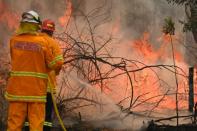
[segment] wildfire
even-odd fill
[[[145,32],[142,37],[138,40],[134,40],[136,41],[132,42],[132,46],[139,56],[139,53],[143,58],[145,62],[152,63],[156,63],[158,61],[165,61],[167,59],[171,59],[172,57],[172,53],[170,49],[169,48],[169,44],[171,40],[170,36],[168,35],[164,35],[158,39],[158,42],[162,42],[158,44],[160,44],[160,47],[157,49],[152,46],[154,45],[149,42],[150,34],[146,32]],[[176,61],[180,62],[184,62],[184,60],[183,56],[179,50],[177,49],[174,50],[175,56]],[[175,40],[174,36],[173,38],[172,36],[172,40]]]
[[[147,60],[149,62],[155,62],[161,55],[162,54],[154,50],[150,42],[149,41],[149,37],[150,37],[149,33],[145,32],[142,37],[143,38],[138,39],[140,40],[135,40],[133,43],[133,48],[135,49],[137,53],[142,55],[143,58],[144,56],[144,60]]]
[[[144,94],[134,106],[148,99],[144,104],[145,105],[155,106],[158,101],[162,99],[158,106],[160,108],[166,108],[175,109],[175,100],[174,96],[175,86],[173,82],[174,81],[174,77],[173,73],[165,72],[167,71],[156,70],[157,75],[150,69],[146,69],[135,73],[135,77],[133,74],[132,76],[134,91],[134,99],[143,94]],[[168,63],[166,64],[172,65],[172,51],[170,47],[170,43],[173,42],[172,44],[177,45],[176,41],[175,43],[176,36],[162,35],[157,41],[157,47],[154,47],[150,40],[151,34],[147,32],[144,32],[140,39],[130,42],[132,46],[133,52],[128,55],[135,54],[132,56],[136,57],[142,62],[148,65],[158,64],[163,64]],[[112,96],[115,100],[119,100],[123,98],[131,95],[131,91],[129,91],[128,84],[128,77],[121,77],[115,79],[110,82],[104,83],[105,91]],[[10,8],[4,3],[0,1],[0,22],[8,25],[9,29],[12,30],[17,28],[19,22],[19,18],[17,13],[12,12]],[[179,76],[178,78],[179,82],[179,94],[184,94],[179,96],[180,101],[181,99],[181,103],[179,106],[184,108],[187,107],[187,92],[186,88],[188,88],[187,79],[183,77]],[[59,17],[58,21],[61,26],[68,25],[73,11],[72,4],[71,0],[65,0],[67,7],[63,15],[64,16]],[[185,70],[187,70],[188,66],[184,60],[184,57],[179,48],[176,45],[174,51],[175,56],[176,64]],[[112,35],[120,35],[121,29],[120,17],[114,24],[112,28]],[[91,36],[84,33],[81,37],[80,35],[81,41],[85,41],[89,40]],[[65,45],[65,43],[59,43],[64,50],[70,48],[69,45]],[[164,83],[159,80],[165,77],[167,85]],[[72,56],[72,52],[66,52],[71,56]],[[139,109],[146,109],[138,105]],[[95,38],[98,42],[100,40]],[[127,104],[130,102],[126,100]],[[0,83],[2,82],[0,77]],[[111,86],[114,89],[110,89]],[[141,65],[137,65],[140,67]],[[116,94],[112,93],[116,92]],[[197,97],[194,98],[197,99]]]
[[[0,22],[6,24],[8,25],[6,26],[8,26],[10,30],[16,29],[18,26],[19,22],[19,18],[17,14],[17,13],[11,11],[10,7],[9,9],[8,7],[4,2],[0,2],[0,14],[1,12],[0,18]]]
[[[166,72],[167,71],[163,72],[158,70],[156,71],[159,76],[157,76],[150,70],[152,69],[148,69],[140,72],[135,75],[134,88],[136,96],[136,97],[142,94],[145,94],[142,101],[149,98],[153,97],[154,98],[149,101],[146,102],[149,103],[153,103],[152,104],[157,102],[158,100],[163,99],[159,105],[158,107],[164,108],[175,109],[175,100],[174,96],[175,90],[175,85],[172,81],[174,80],[174,75]],[[140,56],[141,61],[147,64],[155,64],[162,63],[162,64],[166,63],[170,65],[171,64],[172,66],[172,51],[170,47],[170,43],[172,39],[172,44],[176,44],[177,45],[178,44],[174,42],[175,38],[171,36],[167,35],[164,35],[158,39],[158,44],[160,44],[160,46],[156,48],[155,49],[152,43],[150,43],[150,34],[146,32],[145,32],[139,40],[136,40],[132,42],[132,46],[134,50],[134,52],[136,56]],[[179,97],[180,101],[181,101],[179,106],[183,109],[187,108],[187,95],[186,88],[188,88],[187,83],[187,78],[179,76],[178,75],[179,83]],[[176,47],[174,51],[175,55],[175,59],[178,66],[186,70],[188,69],[188,66],[184,60],[184,56],[183,55],[179,50],[178,46],[174,46]],[[165,87],[163,84],[162,86],[159,79],[161,79],[163,78],[166,79],[166,82],[171,83],[173,87]]]
[[[65,11],[63,16],[58,19],[61,26],[67,25],[69,23],[72,12],[72,4],[71,0],[66,0],[67,6],[66,10]]]

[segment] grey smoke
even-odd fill
[[[104,8],[101,12],[109,11],[101,18],[104,19],[107,15],[106,23],[103,24],[107,27],[111,24],[116,21],[117,18],[120,18],[120,32],[119,36],[123,40],[132,40],[141,37],[143,32],[150,32],[151,36],[151,40],[150,40],[154,47],[159,47],[156,40],[161,34],[162,26],[164,18],[168,17],[168,16],[172,17],[175,22],[176,26],[176,33],[180,32],[182,31],[182,27],[178,22],[179,19],[184,19],[184,8],[182,7],[169,5],[166,1],[162,0],[103,0],[72,0],[73,6],[77,10],[74,10],[74,18],[78,19],[77,7],[86,13],[87,13],[91,10],[104,3]],[[57,19],[64,14],[66,8],[66,4],[65,0],[15,0],[17,1],[11,0],[0,0],[0,2],[3,2],[7,4],[10,10],[20,15],[23,12],[29,10],[34,10],[39,12],[42,19],[49,18],[54,19],[58,25]],[[7,44],[9,37],[13,32],[13,30],[9,30],[6,24],[0,26],[0,45],[2,42],[4,47],[7,47]],[[120,43],[121,48],[116,48],[121,50],[118,53],[123,56],[131,54],[131,49],[128,49],[127,44],[125,47],[124,43]],[[111,126],[121,124],[114,119],[114,123],[106,123]],[[132,121],[134,124],[138,125],[141,119],[137,118],[140,120]],[[100,20],[96,19],[91,19],[95,25]],[[99,124],[105,126],[107,119],[104,123],[100,122]],[[58,28],[56,33],[60,32],[60,28]],[[100,120],[104,120],[105,116]],[[107,30],[103,30],[104,33]],[[113,124],[117,122],[119,124]],[[1,53],[3,51],[0,49]],[[121,49],[126,49],[122,51]],[[114,107],[114,104],[111,105]],[[93,122],[95,123],[99,121]],[[140,122],[140,126],[142,125]]]

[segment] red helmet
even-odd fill
[[[55,31],[55,24],[52,20],[48,19],[47,19],[43,21],[41,29],[44,30],[51,31]]]

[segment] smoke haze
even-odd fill
[[[170,45],[165,43],[165,42],[162,38],[162,27],[165,17],[172,17],[175,23],[176,37],[184,41],[185,37],[182,31],[182,25],[177,21],[185,19],[184,11],[184,7],[170,5],[164,0],[71,0],[73,9],[72,12],[72,19],[75,20],[79,27],[79,29],[85,29],[84,36],[87,29],[83,28],[84,20],[81,16],[82,12],[90,16],[90,22],[92,23],[92,27],[99,25],[99,29],[95,29],[95,32],[104,37],[113,34],[113,43],[109,47],[110,50],[113,56],[118,56],[141,61],[147,64],[172,64],[172,57]],[[42,19],[50,18],[55,21],[57,26],[56,35],[64,31],[65,27],[61,25],[59,18],[65,15],[65,12],[68,8],[68,4],[66,0],[4,0],[0,0],[0,24],[1,22],[0,31],[0,53],[10,52],[7,45],[9,38],[17,27],[20,20],[20,16],[24,11],[33,10],[38,11]],[[116,79],[110,82],[110,87],[115,91],[108,95],[112,98],[114,102],[108,101],[109,106],[105,107],[106,112],[101,115],[97,108],[95,110],[95,115],[94,119],[87,119],[95,124],[105,126],[107,125],[111,127],[116,125],[121,127],[121,122],[119,118],[111,123],[107,120],[107,116],[113,111],[115,115],[119,114],[124,115],[115,104],[117,102],[125,97],[131,92],[124,93],[122,90],[126,88],[123,82],[124,78],[121,79]],[[143,79],[145,83],[135,82],[136,89],[136,93],[143,93],[143,91],[151,92],[149,95],[164,93],[169,89],[173,93],[175,88],[174,75],[164,71],[158,71],[161,78],[164,78],[170,86],[166,86],[165,83],[162,83],[162,89],[158,88],[158,84],[153,85],[155,79],[148,78],[150,75],[155,76],[149,72],[142,72],[138,74],[139,79]],[[147,122],[147,118],[132,116],[124,123],[125,127],[137,129],[143,125],[143,120]],[[186,63],[184,57],[185,49],[175,42],[177,55],[176,54],[177,64],[184,68],[187,72],[188,63]],[[69,26],[67,30],[75,35],[76,30],[73,26]],[[149,102],[143,106],[144,111],[148,107],[149,109]],[[170,97],[170,101],[173,105],[174,100],[174,96]],[[84,85],[90,88],[86,83],[80,83],[80,79],[78,85]],[[167,107],[165,101],[160,108],[164,108]],[[96,12],[91,12],[96,8],[100,9]],[[101,94],[100,95],[102,99],[107,98]],[[72,92],[68,92],[72,96]],[[93,114],[86,114],[87,116]],[[10,22],[14,20],[14,23]],[[128,103],[124,104],[128,106]],[[185,93],[184,90],[181,91]],[[97,118],[96,116],[101,116]],[[133,124],[129,123],[133,122]]]

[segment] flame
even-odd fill
[[[1,11],[0,19],[0,23],[2,23],[7,24],[10,30],[12,30],[17,28],[19,23],[19,18],[17,14],[18,13],[12,12],[12,11],[5,3],[1,2],[0,3],[0,13]]]
[[[142,56],[146,61],[151,63],[152,62],[156,62],[154,61],[158,60],[159,56],[160,58],[162,53],[163,52],[157,51],[153,48],[151,43],[149,42],[149,38],[150,36],[148,32],[145,32],[142,37],[138,40],[136,40],[133,42],[132,43],[133,47],[137,53],[138,54],[142,55]]]
[[[66,11],[65,11],[63,16],[58,19],[59,22],[61,26],[67,25],[69,23],[72,12],[72,4],[71,0],[66,0],[67,6],[67,7]]]
[[[120,18],[118,17],[116,21],[112,24],[112,35],[119,35],[120,31],[120,24],[121,26],[120,22]]]
[[[150,34],[147,32],[145,32],[142,37],[138,40],[133,41],[135,42],[130,42],[132,43],[132,47],[134,48],[138,55],[140,54],[145,62],[152,63],[156,63],[159,59],[159,61],[162,60],[171,59],[172,57],[172,53],[171,48],[169,44],[171,41],[171,39],[169,35],[164,35],[158,39],[158,42],[163,42],[159,45],[161,46],[157,49],[155,47],[154,49],[151,43],[149,42]],[[184,60],[183,56],[179,50],[175,49],[174,48],[174,52],[176,61],[181,62],[185,61]],[[172,37],[172,41],[176,40],[174,39],[176,38]]]
[[[168,34],[163,34],[162,37],[159,38],[159,40],[163,40],[165,44],[166,43],[169,43],[171,41],[171,37],[173,40],[173,36]]]
[[[140,61],[141,61],[147,64],[156,64],[160,62],[166,62],[166,60],[169,64],[169,60],[172,60],[172,54],[170,46],[171,39],[171,35],[161,35],[163,36],[158,39],[158,44],[159,44],[157,48],[156,49],[150,41],[150,39],[151,35],[147,32],[145,32],[140,39],[130,42],[134,51],[135,52],[131,52],[136,54],[136,56],[140,56]],[[162,89],[163,87],[159,86],[158,79],[154,73],[149,69],[141,71],[135,74],[135,79],[133,75],[132,77],[134,81],[133,80],[134,92],[135,97],[136,97],[142,94],[146,94],[139,100],[142,101],[148,99],[154,96],[159,96],[147,102],[147,103],[151,103],[155,102],[163,97],[164,96],[160,94],[165,94],[166,90]],[[9,29],[15,29],[18,25],[19,18],[16,13],[12,12],[7,6],[7,5],[2,2],[0,2],[0,11],[1,13],[0,18],[0,22],[8,25]],[[118,78],[111,82],[110,84],[117,82],[119,85],[115,91],[117,94],[117,97],[113,94],[110,95],[116,99],[116,100],[122,98],[126,95],[130,95],[130,92],[125,93],[125,88],[119,88],[125,86],[125,83],[128,83],[128,80],[125,78]],[[61,26],[64,26],[68,24],[70,20],[72,12],[72,4],[71,0],[66,0],[67,7],[65,12],[63,16],[61,16],[58,20]],[[175,99],[172,95],[170,96],[165,96],[163,100],[160,104],[160,107],[167,107],[171,109],[175,109]],[[184,69],[188,67],[181,52],[180,53],[179,49],[175,48],[174,52],[175,54],[176,63],[179,64],[183,64],[181,65]],[[185,93],[185,85],[188,85],[186,80],[180,77],[179,82],[179,93]],[[113,27],[112,28],[112,34],[115,35],[120,33],[120,17],[115,23]],[[182,98],[184,99],[181,104],[180,107],[187,107],[187,102],[188,101],[184,100],[188,98]],[[81,36],[82,41],[84,41],[90,37],[92,36],[86,36],[85,34]],[[106,89],[107,93],[112,93],[110,87],[106,86],[105,91]],[[64,44],[64,46],[62,43],[62,48],[68,48],[68,46]],[[176,37],[172,37],[172,41],[174,41]],[[169,77],[167,73],[165,77]],[[114,88],[115,84],[111,86]],[[177,43],[172,43],[175,44]],[[196,96],[195,99],[197,98]]]
[[[158,39],[158,44],[156,49],[150,41],[150,37],[151,35],[147,32],[145,32],[140,39],[136,40],[135,40],[131,43],[133,50],[134,48],[133,53],[135,53],[135,56],[140,56],[140,61],[145,63],[147,64],[168,63],[169,65],[173,65],[172,58],[171,41],[171,39],[175,47],[174,51],[175,55],[175,59],[178,66],[186,70],[188,69],[188,66],[184,60],[183,54],[180,52],[176,42],[173,40],[175,40],[177,36],[174,36],[164,35]],[[159,107],[162,108],[175,109],[175,100],[174,95],[176,87],[174,83],[174,88],[169,88],[169,94],[172,94],[170,95],[166,95],[164,94],[168,91],[164,87],[160,85],[157,76],[149,69],[141,71],[135,74],[134,89],[135,95],[136,97],[142,94],[145,94],[141,100],[141,101],[155,96],[159,96],[157,97],[152,99],[146,103],[153,103],[161,99],[163,99],[160,103]],[[180,93],[179,98],[181,101],[179,105],[179,107],[183,109],[187,108],[188,100],[186,92],[186,88],[188,88],[187,78],[182,77],[178,76],[179,88],[179,92],[177,93]],[[174,79],[174,75],[163,72],[164,78],[168,78],[170,79],[165,82],[169,82],[172,81],[171,79]],[[136,110],[142,110],[141,106]],[[157,70],[159,75],[163,74]]]
[[[197,65],[195,65],[194,68],[194,93],[196,97],[194,97],[194,103],[196,103],[197,101],[197,94],[196,96],[197,92]]]

